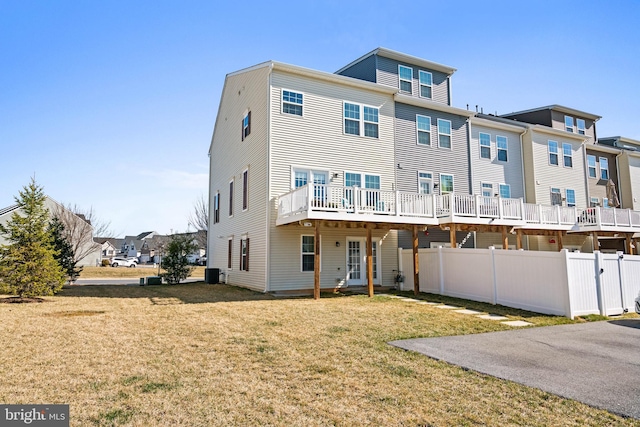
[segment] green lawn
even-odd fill
[[[193,284],[172,286],[81,286],[65,288],[59,295],[39,304],[0,304],[0,356],[5,373],[0,384],[1,403],[70,403],[72,425],[190,426],[267,425],[284,426],[365,425],[388,426],[507,425],[640,426],[639,420],[626,419],[522,385],[471,372],[387,345],[387,341],[407,338],[477,333],[510,329],[501,323],[380,296],[324,294],[319,302],[308,298],[281,299],[224,285]],[[567,323],[566,319],[457,300],[458,305],[503,314],[539,325]]]

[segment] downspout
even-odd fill
[[[469,183],[469,194],[474,194],[473,187],[474,186],[473,179],[474,174],[473,173],[473,164],[471,151],[471,117],[468,117],[466,122],[467,126],[467,146],[469,166],[469,177],[468,175]],[[474,241],[473,247],[476,248],[477,244],[477,238],[475,230],[473,233]]]
[[[272,193],[271,190],[271,153],[271,98],[272,76],[274,66],[273,61],[270,65],[268,78],[267,93],[267,172],[267,202],[266,206],[267,210],[266,232],[265,234],[266,240],[265,245],[266,249],[265,254],[265,293],[270,292],[270,264],[269,260],[270,256],[270,236],[271,218],[272,210],[269,201]]]
[[[524,165],[524,148],[523,135],[530,129],[527,127],[525,127],[525,130],[519,134],[520,143],[521,147],[521,172],[522,180],[523,188],[522,186],[523,192],[523,200],[526,200],[526,183]],[[526,235],[526,242],[527,250],[531,250],[530,249],[529,235]],[[535,185],[535,175],[534,177],[534,187]],[[524,218],[524,211],[523,213],[522,212]]]
[[[451,75],[448,75],[447,78],[448,99],[448,105],[451,106],[452,100],[452,95],[451,90],[452,92],[451,85]]]
[[[623,152],[621,150],[616,156],[616,165],[617,181],[618,195],[621,208],[623,206],[623,202],[622,189],[620,184],[621,180],[620,170],[619,165],[619,157],[622,156]],[[633,209],[633,203],[631,203],[631,205],[630,209]]]

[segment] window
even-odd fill
[[[565,122],[565,130],[569,132],[574,132],[574,122],[573,117],[569,116],[565,116],[564,118]]]
[[[562,199],[561,190],[558,188],[551,188],[551,205],[562,205]]]
[[[432,194],[432,173],[428,172],[424,172],[418,171],[418,189],[420,194]]]
[[[363,114],[361,116],[361,105],[352,103],[344,102],[344,133],[354,135],[363,135],[369,137],[378,138],[379,108],[367,106],[362,106],[362,110]]]
[[[214,195],[213,208],[214,212],[213,223],[219,223],[220,221],[220,195],[219,191]]]
[[[608,159],[605,157],[601,157],[599,158],[600,168],[600,178],[603,180],[608,180],[609,178],[608,165]]]
[[[417,137],[417,144],[422,145],[431,145],[431,118],[427,116],[417,115],[416,114]]]
[[[304,94],[282,89],[282,111],[283,113],[301,116],[303,115],[303,95]]]
[[[596,160],[596,156],[592,155],[587,155],[588,169],[588,174],[589,178],[597,178]]]
[[[315,268],[315,237],[312,235],[302,235],[301,238],[301,271],[306,272],[313,272]]]
[[[412,89],[413,69],[399,64],[399,83],[400,81],[399,87],[401,92],[412,93]]]
[[[232,269],[232,263],[233,243],[233,238],[229,238],[228,241],[228,246],[227,267],[228,269]]]
[[[499,191],[500,197],[505,198],[511,198],[510,185],[506,184],[499,184]]]
[[[566,198],[566,205],[569,207],[574,207],[576,204],[575,194],[575,190],[571,189],[567,189],[565,190]]]
[[[590,202],[590,207],[595,207],[599,206],[599,198],[597,197],[591,197]]]
[[[246,211],[248,208],[248,169],[245,169],[242,174],[243,180],[243,211]]]
[[[454,190],[454,184],[453,175],[444,174],[440,174],[440,194],[445,194],[452,193]]]
[[[229,183],[229,215],[230,217],[233,216],[233,198],[234,186],[234,182],[232,179]]]
[[[243,238],[242,240],[241,238],[240,257],[240,270],[243,271],[249,271],[249,238]]]
[[[501,136],[496,136],[497,154],[497,160],[506,162],[508,159],[508,142],[507,137]]]
[[[549,164],[552,165],[558,165],[558,143],[555,141],[550,140],[549,139],[548,144]]]
[[[480,158],[491,159],[491,147],[490,134],[483,133],[479,133],[480,154]]]
[[[491,183],[482,182],[481,185],[482,192],[482,196],[487,197],[493,197],[494,193],[493,192],[493,184]]]
[[[348,187],[360,187],[362,186],[361,181],[361,174],[357,173],[346,172],[345,175],[345,186]]]
[[[432,97],[432,73],[420,70],[419,73],[420,97],[431,99]]]
[[[577,131],[577,133],[581,135],[585,135],[585,120],[581,119],[576,119]]]
[[[442,119],[438,119],[437,122],[438,129],[439,147],[444,148],[451,148],[451,121]]]
[[[242,121],[242,140],[243,140],[250,134],[251,130],[251,111],[249,111],[244,117]]]
[[[602,206],[605,208],[609,208],[610,207],[609,204],[608,198],[604,197],[602,198],[603,202]]]
[[[564,167],[567,167],[572,168],[572,148],[571,144],[565,143],[562,144],[563,152],[563,161]]]

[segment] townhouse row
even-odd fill
[[[332,74],[274,61],[270,61],[226,75],[210,149],[210,225],[207,267],[221,269],[227,282],[266,292],[373,285],[392,286],[398,279],[398,248],[450,246],[472,248],[497,247],[534,250],[633,250],[635,233],[640,231],[640,214],[636,199],[640,194],[640,142],[618,137],[597,140],[596,115],[556,105],[496,117],[451,106],[451,79],[454,68],[379,47]]]

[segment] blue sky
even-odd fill
[[[230,2],[200,1],[58,1],[0,0],[0,208],[13,203],[13,198],[33,175],[49,196],[61,202],[93,209],[100,219],[111,222],[112,231],[121,235],[153,230],[163,233],[185,230],[193,204],[202,194],[207,198],[208,150],[225,74],[271,59],[331,73],[379,45],[457,68],[452,80],[454,107],[479,106],[486,112],[500,114],[557,103],[603,116],[597,124],[598,136],[620,135],[640,140],[640,121],[637,117],[640,89],[637,81],[640,59],[640,1],[564,1],[544,2],[484,1],[412,2],[405,5],[386,1]]]

